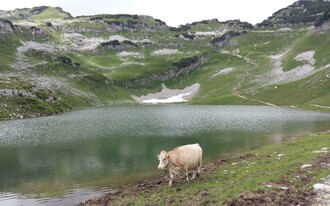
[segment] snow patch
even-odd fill
[[[189,101],[185,99],[182,97],[190,95],[190,93],[184,93],[186,94],[181,94],[174,96],[164,99],[156,99],[144,100],[143,103],[148,103],[146,104],[150,103],[154,104],[161,103],[176,103]]]
[[[181,90],[175,89],[168,89],[163,83],[162,87],[163,87],[161,92],[155,93],[151,93],[145,96],[139,96],[141,97],[133,96],[132,97],[133,99],[139,103],[143,104],[147,104],[168,103],[173,103],[186,102],[190,100],[198,91],[200,84],[197,83],[192,85]]]

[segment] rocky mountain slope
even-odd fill
[[[73,17],[68,13],[57,7],[37,7],[29,9],[18,9],[11,11],[0,11],[0,119],[19,118],[40,116],[63,112],[75,107],[86,106],[125,104],[152,103],[151,97],[158,102],[166,102],[173,97],[180,97],[184,102],[188,101],[193,104],[260,104],[285,105],[308,109],[317,109],[330,111],[330,42],[329,1],[311,1],[301,0],[277,12],[263,22],[254,26],[246,22],[235,20],[220,22],[216,19],[190,23],[176,28],[167,26],[165,22],[149,16],[127,15],[101,15]],[[289,20],[294,16],[295,21]]]
[[[275,26],[273,25],[282,26],[290,26],[300,24],[320,24],[324,20],[329,18],[329,13],[330,9],[329,6],[330,2],[327,0],[301,0],[295,2],[291,5],[276,12],[271,16],[258,25],[259,27],[264,26]]]

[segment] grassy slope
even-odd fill
[[[16,48],[22,45],[20,36],[14,37],[7,35],[8,36],[4,36],[4,38],[0,38],[0,48],[1,46],[0,55],[0,71],[7,71],[11,69],[10,66],[15,59]]]
[[[145,46],[138,42],[138,48],[126,48],[113,50],[109,49],[98,49],[92,52],[72,51],[56,55],[68,57],[75,63],[79,63],[80,67],[71,67],[54,61],[55,57],[35,51],[30,51],[25,54],[32,64],[41,61],[48,62],[47,66],[32,68],[31,74],[35,73],[39,75],[66,79],[71,86],[95,97],[91,98],[65,94],[60,91],[54,91],[66,104],[72,107],[79,106],[133,102],[130,95],[144,95],[151,92],[156,92],[160,90],[160,82],[155,82],[146,87],[121,88],[108,83],[112,80],[120,82],[142,77],[163,71],[175,69],[173,63],[185,58],[204,54],[208,59],[200,67],[187,75],[182,75],[166,82],[166,86],[170,88],[183,88],[198,82],[201,86],[199,92],[192,100],[191,104],[264,104],[255,100],[260,100],[280,105],[292,105],[306,109],[321,109],[329,112],[329,84],[327,69],[304,79],[286,84],[276,85],[265,87],[256,80],[271,69],[272,65],[268,57],[289,50],[283,61],[284,70],[290,70],[302,63],[296,62],[292,59],[302,52],[315,50],[316,67],[319,68],[330,63],[329,55],[330,47],[328,33],[309,32],[305,27],[298,27],[289,32],[277,32],[275,28],[272,32],[253,30],[233,38],[230,43],[222,49],[216,48],[210,44],[211,36],[196,40],[185,40],[177,38],[176,35],[189,32],[193,34],[198,31],[212,31],[223,29],[225,25],[216,22],[212,22],[207,25],[193,26],[190,30],[183,32],[161,29],[156,32],[136,31],[132,32],[124,31],[119,33],[99,32],[95,35],[93,32],[83,33],[86,37],[108,38],[114,35],[119,35],[131,40],[137,40],[148,39],[155,44]],[[4,71],[11,71],[10,65],[15,61],[16,48],[21,45],[21,40],[28,41],[30,37],[13,36],[0,42],[2,48],[0,58],[2,63],[0,69]],[[104,30],[107,24],[101,21],[97,24],[87,21],[89,17],[83,17],[86,21],[69,23],[72,28],[81,27],[99,30]],[[51,7],[45,11],[37,15],[39,21],[53,16],[57,18],[64,18],[63,13]],[[51,28],[44,26],[45,32],[49,32],[48,41],[60,45],[63,38],[61,31],[53,32]],[[181,54],[158,56],[151,55],[153,52],[162,49],[170,49],[177,50]],[[138,53],[142,57],[133,57],[121,58],[117,55],[122,51]],[[211,76],[225,68],[234,68],[234,72],[224,75]],[[152,25],[156,22],[149,18],[137,20]],[[44,39],[32,38],[33,41],[45,42]],[[236,93],[243,95],[248,99],[239,98]],[[322,105],[326,108],[316,107],[312,105]],[[122,21],[129,21],[125,17]],[[113,20],[108,18],[103,20]]]
[[[296,39],[298,35],[303,35],[303,32],[295,31],[289,35],[285,33],[269,32],[271,33],[261,32],[248,32],[232,39],[231,42],[237,42],[236,46],[231,43],[224,47],[225,50],[229,51],[229,54],[224,54],[217,50],[209,52],[209,60],[206,64],[202,66],[198,74],[192,74],[192,76],[196,75],[195,80],[201,84],[201,89],[197,97],[193,98],[193,103],[202,104],[259,104],[253,101],[244,100],[233,95],[235,88],[244,93],[244,90],[259,86],[254,81],[257,75],[261,75],[267,71],[268,71],[271,66],[268,56],[276,54],[282,51],[289,44]],[[220,76],[210,77],[221,69],[230,68],[228,67],[235,68],[235,71],[229,74]],[[189,77],[191,84],[192,82],[191,77]]]
[[[330,108],[318,108],[311,105],[315,104],[330,107],[330,89],[330,82],[328,77],[329,73],[329,68],[327,68],[303,79],[291,82],[285,84],[273,85],[266,87],[260,88],[253,98],[258,98],[265,101],[280,105],[291,105],[299,108],[317,110],[330,111]],[[301,53],[308,51],[315,51],[315,61],[316,59],[315,67],[318,69],[330,63],[330,41],[328,33],[317,33],[313,32],[306,35],[304,31],[301,35],[297,35],[297,39],[293,40],[289,45],[290,51],[284,56],[283,63],[284,71],[290,70],[297,66],[301,66],[303,63],[294,61],[294,57]]]
[[[289,49],[291,50],[284,58],[283,63],[285,68],[292,64],[292,59],[297,55],[303,52],[310,51],[315,51],[316,67],[317,69],[330,63],[330,49],[329,38],[327,34],[313,33],[305,34],[309,31],[299,29],[295,27],[293,31],[288,33],[274,32],[265,33],[261,32],[249,32],[234,39],[237,43],[237,47],[228,45],[224,48],[232,53],[239,48],[239,55],[248,58],[249,62],[244,59],[228,54],[218,54],[210,57],[210,61],[201,68],[202,72],[196,79],[202,86],[198,96],[193,99],[193,103],[230,104],[242,103],[237,98],[232,95],[234,88],[238,88],[241,94],[245,95],[253,99],[257,99],[280,105],[294,106],[306,109],[319,109],[309,104],[319,104],[329,107],[329,82],[329,68],[303,79],[285,84],[275,85],[264,87],[255,81],[257,77],[270,70],[272,66],[268,56],[281,53]],[[228,75],[221,76],[214,78],[209,77],[216,71],[228,67],[236,68],[235,72]],[[322,111],[329,111],[329,109],[323,108]],[[249,102],[243,102],[244,105]]]
[[[17,95],[0,98],[0,119],[30,117],[48,115],[59,113],[69,110],[73,107],[86,106],[105,104],[124,104],[133,102],[129,94],[123,89],[106,83],[107,79],[87,68],[83,66],[73,66],[73,64],[69,64],[57,61],[56,57],[68,55],[64,54],[53,55],[46,52],[35,50],[30,50],[24,53],[30,64],[35,64],[41,61],[48,63],[24,69],[24,75],[19,75],[18,68],[11,67],[16,60],[16,49],[21,46],[23,41],[29,41],[30,37],[26,35],[9,35],[0,39],[0,43],[1,47],[0,54],[1,63],[0,67],[0,71],[8,77],[0,77],[0,90],[8,89],[28,92],[36,96],[27,98]],[[52,79],[64,80],[68,86],[77,90],[72,92],[64,91],[63,88],[56,88],[51,89],[42,87],[35,91],[35,86],[39,83],[34,78],[36,75],[40,77]],[[50,96],[55,97],[56,103],[50,103],[45,100]],[[43,43],[43,39],[35,39]],[[76,91],[80,91],[77,95]],[[83,93],[86,95],[79,95]],[[52,35],[58,35],[57,33]]]
[[[307,194],[312,191],[312,185],[318,182],[322,182],[322,178],[326,177],[329,171],[328,167],[320,165],[315,159],[323,155],[328,155],[323,153],[313,153],[313,151],[317,151],[326,146],[329,150],[330,142],[330,135],[327,133],[302,137],[279,144],[270,145],[222,160],[218,167],[203,174],[199,179],[187,183],[182,178],[177,185],[171,188],[166,185],[162,185],[156,187],[138,191],[132,195],[124,195],[108,199],[115,199],[108,204],[111,205],[211,205],[224,205],[227,201],[240,203],[241,198],[248,196],[257,197],[262,194],[265,198],[263,203],[259,202],[261,204],[271,203],[288,204],[308,203],[310,197]],[[312,167],[301,169],[302,164],[309,164],[313,165]],[[288,187],[287,191],[278,187]]]

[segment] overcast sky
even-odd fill
[[[168,26],[177,26],[181,24],[192,23],[192,22],[216,18],[221,21],[236,19],[249,22],[253,24],[259,23],[263,20],[267,18],[280,9],[289,5],[298,0],[198,0],[200,1],[192,0],[0,0],[0,10],[11,10],[17,8],[31,8],[31,7],[44,5],[49,6],[58,6],[75,16],[80,15],[103,14],[131,14],[148,15],[165,21]]]

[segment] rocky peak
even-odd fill
[[[258,27],[277,26],[290,26],[300,24],[312,24],[320,18],[325,14],[330,12],[330,1],[326,0],[300,0],[295,2],[287,7],[279,10],[267,19],[257,25]]]
[[[40,17],[47,19],[48,18],[59,18],[63,19],[68,18],[72,18],[71,14],[67,12],[63,11],[63,9],[59,7],[39,6],[36,7],[11,10],[0,10],[0,18],[4,18],[12,21],[17,20],[25,20],[32,21],[39,16]]]

